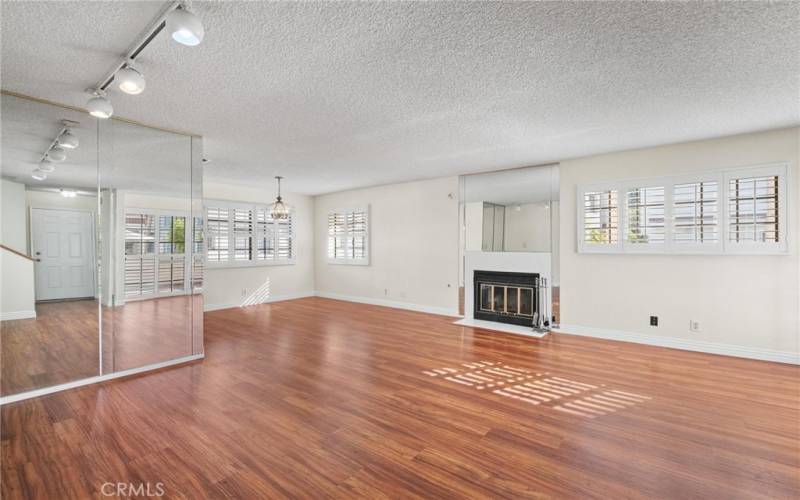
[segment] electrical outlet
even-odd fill
[[[690,320],[689,324],[689,328],[691,332],[700,332],[701,330],[701,326],[699,321],[694,320]]]
[[[656,316],[650,316],[650,326],[658,326],[658,317]]]

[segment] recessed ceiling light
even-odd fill
[[[89,114],[97,118],[106,119],[112,116],[113,112],[113,107],[102,91],[93,91],[94,96],[87,101],[87,107]]]
[[[166,28],[174,40],[179,43],[189,46],[196,46],[203,40],[204,34],[204,28],[199,18],[189,11],[184,8],[177,8],[169,13],[166,18]]]
[[[145,80],[141,72],[130,66],[125,66],[116,73],[115,78],[118,82],[118,87],[125,93],[133,95],[140,94],[145,88]]]
[[[79,144],[79,138],[68,128],[58,139],[58,143],[62,148],[73,149],[77,148]]]

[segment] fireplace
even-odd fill
[[[539,282],[539,274],[474,270],[474,319],[485,320],[532,327],[538,317],[538,310],[539,298],[538,294]]]

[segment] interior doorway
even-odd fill
[[[93,213],[85,210],[69,210],[45,208],[31,208],[32,253],[35,261],[34,269],[35,297],[37,301],[83,298],[91,298],[95,297],[94,246]]]

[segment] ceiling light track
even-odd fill
[[[114,112],[106,93],[116,80],[121,91],[133,95],[141,93],[145,87],[145,80],[142,72],[136,66],[136,59],[147,46],[166,28],[170,33],[172,39],[179,43],[190,46],[198,45],[204,37],[204,29],[202,23],[198,17],[189,11],[183,1],[174,1],[167,4],[153,21],[146,28],[106,75],[95,86],[85,90],[92,96],[87,105],[91,114],[99,118],[109,118]]]
[[[63,126],[43,154],[40,159],[37,166],[32,173],[32,177],[37,180],[45,180],[48,174],[55,170],[55,163],[59,163],[66,160],[66,151],[77,148],[79,144],[79,138],[72,130],[80,126],[79,122],[63,119],[61,122]]]

